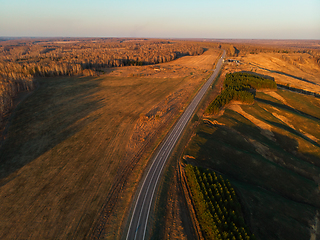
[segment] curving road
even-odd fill
[[[194,98],[173,128],[167,136],[164,142],[160,145],[160,149],[158,150],[156,155],[152,159],[152,164],[148,171],[147,175],[144,179],[138,196],[136,200],[134,209],[131,218],[129,227],[127,231],[126,239],[129,240],[144,240],[146,235],[148,220],[149,215],[154,196],[158,181],[167,160],[170,154],[184,129],[207,90],[213,82],[217,76],[220,70],[222,65],[222,61],[225,56],[226,52],[224,50],[222,56],[219,60],[213,73]]]

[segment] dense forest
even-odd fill
[[[236,40],[232,41],[224,40],[226,41],[220,40],[219,43],[220,48],[226,49],[229,56],[242,56],[248,54],[271,53],[281,53],[285,54],[290,53],[308,53],[310,59],[311,59],[318,64],[320,64],[320,52],[319,41],[315,40],[303,41],[295,40],[297,41],[289,40],[291,41],[281,40],[277,41],[267,40]]]
[[[209,114],[214,114],[218,112],[224,106],[233,100],[242,102],[247,103],[252,103],[254,100],[254,95],[251,90],[256,89],[261,89],[265,88],[272,89],[276,89],[277,85],[273,79],[269,79],[253,74],[242,72],[237,72],[235,73],[230,73],[226,74],[226,76],[222,92],[220,93],[208,107],[207,112]]]
[[[4,41],[0,41],[0,119],[12,108],[12,100],[18,92],[33,89],[35,84],[34,77],[64,76],[84,75],[86,76],[100,74],[104,68],[113,67],[118,67],[130,65],[141,65],[154,64],[166,62],[173,60],[181,56],[202,54],[204,50],[202,47],[188,42],[175,42],[159,40],[135,39],[117,39],[113,38],[91,39],[65,39],[19,39]]]
[[[255,239],[254,235],[251,234],[243,219],[241,207],[239,203],[235,192],[229,181],[212,171],[194,166],[188,164],[185,169],[188,183],[190,189],[198,220],[199,221],[201,230],[207,239],[216,239],[245,240]]]

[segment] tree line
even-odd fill
[[[206,111],[209,114],[215,114],[219,112],[221,108],[233,100],[240,101],[244,103],[253,103],[254,99],[254,95],[251,90],[256,89],[265,89],[263,88],[272,89],[276,89],[277,87],[276,83],[275,83],[274,79],[269,79],[253,74],[242,72],[236,72],[234,73],[230,73],[226,74],[226,77],[224,83],[222,92],[214,99],[212,103],[210,103]]]
[[[171,61],[179,57],[187,55],[198,55],[204,52],[203,48],[195,44],[184,42],[175,42],[158,40],[132,39],[59,39],[45,39],[11,40],[0,42],[0,120],[12,107],[14,97],[21,91],[28,91],[33,89],[35,84],[34,81],[35,77],[68,76],[76,76],[80,75],[89,76],[101,74],[104,68],[134,65],[139,66],[144,65],[161,63]]]
[[[214,239],[248,240],[255,239],[255,237],[249,230],[245,223],[242,215],[241,206],[238,200],[234,189],[229,181],[221,176],[212,171],[191,165],[186,165],[185,170],[188,184],[192,197],[200,227],[206,239]]]

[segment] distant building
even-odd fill
[[[232,59],[228,59],[225,61],[230,62],[240,63],[240,61],[238,60]]]

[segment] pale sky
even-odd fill
[[[0,0],[0,37],[96,37],[143,37],[166,38],[233,38],[256,39],[320,39],[320,0],[196,0],[164,0],[160,1],[146,0],[53,0]]]

